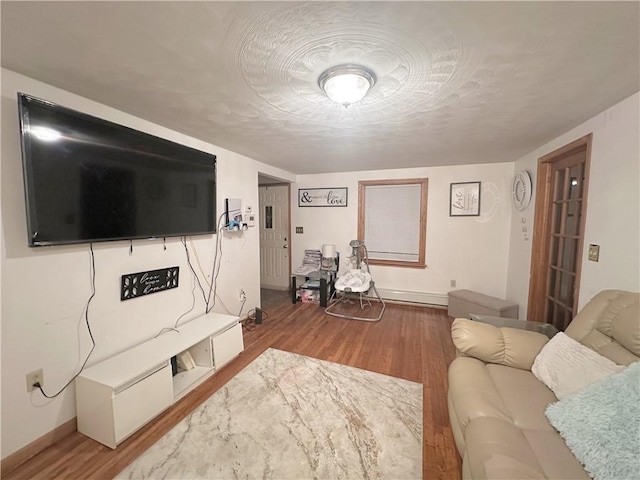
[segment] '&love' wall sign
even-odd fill
[[[348,191],[347,187],[338,187],[334,188],[314,188],[298,189],[298,207],[347,207],[347,199]]]

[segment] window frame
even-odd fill
[[[369,259],[369,265],[382,265],[409,268],[426,268],[426,242],[427,212],[428,178],[413,178],[407,179],[368,180],[358,182],[358,231],[357,238],[367,243],[367,239],[365,238],[366,188],[371,186],[408,185],[420,185],[421,189],[420,208],[420,220],[418,262],[413,262],[397,260]]]

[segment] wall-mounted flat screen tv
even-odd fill
[[[154,238],[215,233],[216,201],[216,156],[24,94],[18,93],[18,100],[29,241],[30,246],[54,245],[129,239]]]

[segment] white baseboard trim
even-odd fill
[[[378,292],[383,299],[414,303],[447,306],[448,304],[448,294],[439,294],[420,292],[415,292],[396,290],[391,289],[377,288]]]

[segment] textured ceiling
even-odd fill
[[[118,2],[1,2],[2,66],[15,71],[286,170],[298,174],[391,168],[512,161],[640,89],[640,3],[636,2]],[[356,62],[374,71],[378,82],[363,101],[346,109],[327,100],[317,85],[318,76],[330,66]]]

